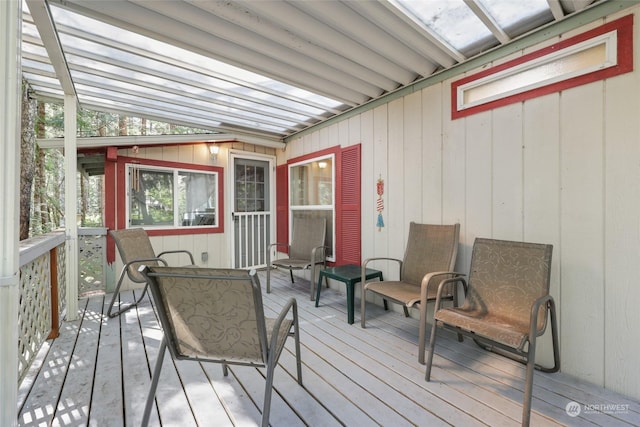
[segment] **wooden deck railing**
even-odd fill
[[[61,317],[65,309],[66,290],[65,235],[63,231],[57,231],[20,242],[20,270],[18,322],[19,328],[18,336],[19,352],[19,382],[22,380],[45,340],[57,336]]]

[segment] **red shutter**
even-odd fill
[[[337,190],[336,223],[337,253],[336,264],[361,264],[361,146],[358,144],[341,150],[336,172],[338,186]]]
[[[276,167],[276,242],[281,243],[288,243],[288,165],[284,164]],[[279,246],[278,250],[281,251],[287,249]]]

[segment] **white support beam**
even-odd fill
[[[498,40],[501,44],[505,44],[509,42],[510,38],[491,15],[487,9],[477,0],[464,0],[464,2],[492,33]]]
[[[0,116],[0,198],[2,205],[0,212],[0,426],[17,426],[18,352],[19,262],[19,188],[20,140],[21,82],[20,78],[21,0],[10,1],[0,1],[0,34],[0,97],[3,103],[3,112]]]
[[[47,3],[43,0],[26,0],[27,5],[41,38],[50,60],[63,89],[66,94],[73,94],[75,98],[75,90],[71,76],[53,20]]]
[[[550,8],[555,20],[558,21],[564,18],[565,16],[564,11],[561,4],[561,0],[547,0],[547,2]]]
[[[245,135],[230,133],[214,133],[210,134],[170,135],[119,136],[101,137],[87,137],[77,138],[77,148],[95,148],[111,146],[124,147],[136,145],[140,146],[149,145],[178,144],[204,142],[241,142],[264,146],[272,148],[284,149],[286,144],[280,140],[272,140],[250,135]],[[61,148],[65,145],[63,139],[59,138],[53,138],[49,139],[38,139],[37,142],[40,148],[50,149],[53,148]]]
[[[78,264],[79,260],[78,251],[78,235],[77,214],[78,210],[77,177],[77,123],[76,119],[77,109],[77,100],[75,96],[66,94],[64,104],[64,150],[65,180],[65,204],[66,266],[66,318],[70,321],[76,319],[78,310]]]

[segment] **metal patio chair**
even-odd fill
[[[408,308],[420,308],[419,341],[419,362],[424,364],[427,318],[427,303],[435,300],[439,281],[460,274],[453,271],[457,256],[460,224],[442,225],[420,224],[411,221],[404,259],[377,257],[366,259],[362,264],[363,280],[367,264],[373,261],[386,260],[393,261],[399,264],[400,276],[398,280],[373,281],[363,284],[361,294],[361,327],[365,328],[366,318],[366,293],[370,292],[381,296],[386,310],[388,301],[402,305],[405,315],[409,317]],[[443,297],[456,303],[455,287],[449,286]]]
[[[306,216],[299,217],[294,217],[292,239],[290,244],[284,243],[273,243],[267,246],[267,280],[266,289],[267,293],[271,293],[270,272],[273,267],[285,268],[289,270],[292,284],[294,283],[293,270],[298,270],[311,269],[310,288],[310,299],[314,301],[315,295],[315,275],[316,265],[321,265],[326,268],[326,248],[325,244],[326,232],[326,219],[322,218]],[[271,260],[271,248],[275,246],[287,247],[289,257],[279,259]]]
[[[142,425],[147,426],[161,372],[165,351],[168,346],[172,358],[222,364],[224,376],[228,376],[228,365],[242,365],[256,367],[266,367],[266,378],[261,426],[268,426],[272,392],[274,371],[287,338],[294,336],[297,371],[297,383],[302,386],[298,317],[296,299],[290,298],[281,310],[277,318],[265,318],[260,284],[255,270],[195,268],[191,267],[157,267],[141,267],[141,273],[146,279],[150,287],[164,334],[159,350],[146,403]]]
[[[482,347],[526,364],[526,373],[522,417],[522,426],[529,426],[531,405],[534,368],[547,372],[557,372],[560,366],[556,313],[554,299],[549,295],[552,245],[477,238],[474,244],[468,281],[461,277],[447,279],[439,285],[426,369],[426,380],[430,381],[431,370],[438,326],[448,328],[459,334],[470,336]],[[554,358],[554,367],[548,368],[535,364],[536,339],[544,333],[547,325],[547,313],[550,313]],[[459,281],[464,287],[466,298],[462,307],[440,308],[443,290]]]
[[[177,250],[165,251],[157,255],[155,254],[149,238],[145,230],[141,228],[131,228],[133,229],[111,230],[108,232],[114,239],[123,263],[124,264],[118,279],[107,313],[110,318],[117,316],[137,305],[143,299],[147,289],[146,284],[140,297],[134,302],[125,306],[121,306],[117,311],[112,313],[113,306],[120,293],[120,289],[126,275],[133,283],[146,283],[145,279],[137,269],[142,265],[156,266],[161,264],[164,265],[169,265],[161,256],[172,253],[184,253],[188,255],[192,266],[195,265],[194,257],[188,250]]]

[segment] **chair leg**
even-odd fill
[[[266,288],[266,292],[269,293],[271,292],[270,281],[270,272],[271,268],[272,268],[270,263],[268,263],[267,268],[267,279]]]
[[[426,370],[425,377],[426,381],[430,381],[430,377],[431,371],[434,352],[435,347],[436,335],[437,323],[434,318],[430,339],[429,350],[426,363]]]
[[[427,313],[427,303],[424,304],[420,304],[419,329],[419,349],[418,360],[420,364],[425,364],[425,347],[426,343]]]
[[[294,270],[290,269],[289,269],[291,281],[291,283],[295,283],[294,280],[293,274],[292,271]]]
[[[530,349],[527,357],[526,374],[523,403],[522,420],[522,426],[527,427],[530,425],[530,421],[532,397],[533,378],[535,365],[535,336],[533,339],[533,343],[529,342]]]
[[[315,300],[315,284],[316,286],[315,277],[315,273],[316,269],[315,268],[315,264],[311,264],[310,275],[310,300],[313,301]]]
[[[163,336],[160,346],[154,370],[150,389],[147,398],[142,421],[141,426],[144,427],[148,426],[150,416],[151,408],[152,408],[159,379],[163,363],[164,356],[166,348],[166,340]]]
[[[295,355],[296,359],[297,377],[298,384],[302,386],[302,380],[301,357],[300,346],[299,325],[297,309],[297,305],[293,305],[293,315],[294,337],[295,349],[296,353]]]
[[[121,306],[118,311],[112,312],[113,307],[116,299],[120,293],[120,289],[122,285],[126,272],[126,267],[124,267],[121,272],[120,276],[115,289],[107,311],[107,314],[109,318],[115,317],[123,313],[136,306],[141,302],[145,295],[148,287],[148,285],[146,284],[140,297],[133,303],[127,305],[123,307]]]

